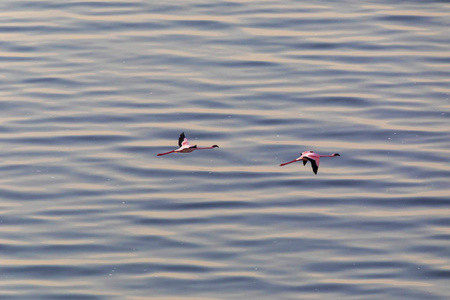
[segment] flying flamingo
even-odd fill
[[[319,163],[321,157],[332,157],[341,156],[337,153],[335,153],[331,155],[321,155],[312,151],[304,151],[301,156],[294,160],[281,164],[279,165],[282,166],[299,161],[303,161],[303,165],[306,165],[307,162],[310,161],[314,173],[317,174]]]
[[[219,148],[219,146],[215,145],[214,145],[210,147],[197,147],[197,145],[191,146],[185,136],[184,132],[180,134],[178,143],[179,147],[178,149],[170,151],[165,153],[161,153],[157,154],[157,156],[168,155],[166,154],[175,153],[188,153],[192,152],[196,150],[208,149]]]

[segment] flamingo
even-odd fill
[[[304,151],[301,156],[294,160],[284,163],[280,164],[280,166],[282,166],[299,161],[303,161],[303,165],[307,165],[306,164],[309,160],[312,166],[312,169],[315,174],[317,174],[318,169],[321,156],[322,157],[332,157],[341,156],[337,153],[336,153],[329,155],[321,155],[312,151]]]
[[[166,154],[175,153],[188,153],[192,152],[196,150],[208,149],[219,148],[219,146],[218,145],[214,145],[210,147],[197,147],[197,145],[195,145],[191,146],[185,136],[184,132],[180,134],[178,143],[179,147],[178,149],[170,151],[165,153],[161,153],[157,154],[157,156],[168,155]]]

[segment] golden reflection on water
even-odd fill
[[[248,278],[300,289],[311,282],[342,285],[342,293],[327,293],[332,297],[347,295],[345,285],[388,290],[391,286],[445,293],[438,280],[398,274],[411,266],[422,265],[432,271],[449,271],[449,261],[436,250],[408,250],[426,245],[445,251],[444,239],[450,230],[442,224],[450,210],[444,206],[427,206],[427,198],[448,199],[448,188],[435,188],[433,179],[421,178],[419,174],[432,174],[441,185],[448,168],[446,161],[415,160],[414,151],[429,150],[439,159],[450,152],[442,141],[431,142],[416,135],[434,135],[438,141],[449,130],[436,118],[419,116],[415,119],[408,116],[426,110],[443,112],[449,107],[444,97],[439,100],[416,94],[419,89],[407,85],[414,82],[435,93],[448,93],[447,78],[440,73],[426,77],[434,70],[443,70],[448,54],[443,41],[436,41],[446,29],[415,21],[388,21],[389,17],[408,16],[446,18],[446,4],[441,11],[398,9],[398,5],[363,4],[359,10],[303,3],[297,12],[289,10],[291,3],[235,0],[246,8],[227,15],[204,9],[151,14],[134,7],[77,6],[77,10],[20,8],[0,12],[7,25],[0,38],[6,45],[0,54],[6,71],[0,77],[7,81],[0,95],[7,111],[2,118],[2,186],[6,198],[0,203],[2,236],[0,243],[5,250],[2,266],[16,269],[18,278],[2,278],[3,295],[24,296],[20,289],[45,288],[115,297],[130,292],[130,299],[180,299],[170,296],[177,282],[190,282],[199,286],[212,279]],[[297,157],[302,151],[341,152],[340,158],[322,163],[317,177],[308,166],[279,167],[279,163]],[[221,146],[206,159],[198,153],[157,158],[156,153],[176,148],[178,135],[184,129],[192,144]],[[361,263],[377,259],[407,265],[403,267],[326,271],[307,270],[308,263]],[[42,266],[67,267],[67,274],[53,279],[30,278],[22,268]],[[101,274],[87,281],[71,274],[70,266],[89,266],[101,272],[114,266],[127,271]],[[305,252],[271,247],[276,241],[290,240],[326,242],[326,246],[305,248]],[[365,222],[382,225],[386,221],[418,225],[412,229],[372,230],[358,227]],[[336,19],[363,22],[370,30],[354,30],[318,22]],[[146,288],[156,277],[173,283],[162,296]],[[164,266],[182,266],[210,268],[205,273],[186,270],[172,271]],[[101,32],[81,29],[85,23],[114,26]],[[222,22],[224,29],[199,25],[191,21]],[[355,278],[359,272],[380,272],[380,278]],[[217,299],[224,290],[218,289],[217,297],[182,295],[184,299]],[[232,257],[217,259],[201,253],[216,251]],[[417,38],[426,38],[423,49],[407,43]],[[53,252],[52,247],[60,248],[81,246],[83,250]],[[327,101],[334,98],[354,98],[356,104]],[[337,49],[313,48],[315,43],[335,44]],[[44,79],[74,80],[73,86],[52,82]],[[321,223],[321,218],[343,224],[334,228]],[[207,133],[212,137],[198,139],[188,131]],[[301,294],[308,298],[323,298],[323,292]],[[92,250],[90,246],[112,247],[112,252]],[[347,247],[362,249],[359,255],[347,254]],[[406,57],[417,64],[412,66],[396,61]],[[259,296],[265,292],[247,288],[247,294]],[[363,141],[345,136],[355,132],[363,136]],[[389,151],[395,153],[395,167],[389,164]],[[364,50],[360,45],[378,45],[378,50]],[[128,116],[125,121],[115,122],[107,117]],[[168,245],[151,244],[152,238],[167,241]],[[246,220],[267,218],[269,225]],[[276,94],[292,96],[292,100],[276,99]],[[168,201],[164,209],[152,203]],[[306,135],[307,131],[319,128],[316,135]],[[151,264],[163,266],[157,271],[151,271]],[[38,26],[47,26],[49,30],[33,31]],[[390,297],[379,290],[376,298]],[[183,248],[182,243],[193,243],[193,248]],[[267,22],[266,29],[252,23]],[[258,98],[274,93],[272,100]],[[314,104],[314,99],[325,99],[323,104]],[[152,28],[151,23],[161,24],[163,28]],[[188,219],[203,219],[200,225]],[[215,141],[213,133],[225,137]],[[407,206],[411,198],[419,204]],[[305,217],[312,223],[302,227]],[[173,132],[173,136],[163,136],[162,132]],[[140,3],[122,0],[113,3]],[[339,244],[342,250],[327,246]],[[400,110],[406,118],[395,116]],[[18,48],[36,46],[36,50]],[[99,115],[106,121],[94,120]],[[94,141],[101,136],[107,141]]]
[[[357,285],[366,284],[378,284],[398,286],[412,286],[417,287],[415,286],[424,287],[429,287],[433,286],[433,284],[424,282],[422,281],[406,281],[391,279],[365,279],[361,278],[359,279],[325,279],[320,281],[320,282],[325,283],[330,283],[353,284]]]

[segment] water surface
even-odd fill
[[[447,299],[450,292],[449,212],[450,144],[449,104],[450,83],[450,5],[445,1],[339,1],[171,1],[158,4],[143,0],[91,1],[17,1],[0,3],[0,174],[0,299],[432,299]],[[299,163],[279,168],[279,164],[296,158],[306,149],[325,154],[340,153],[342,157],[323,159],[317,175]],[[179,134],[184,131],[191,143],[201,146],[220,145],[218,149],[156,157],[157,153],[175,150]]]

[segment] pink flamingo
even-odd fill
[[[161,153],[157,154],[157,156],[168,155],[166,154],[175,153],[188,153],[192,152],[196,150],[208,149],[219,148],[219,146],[218,145],[214,145],[210,147],[197,147],[197,145],[191,146],[185,136],[184,132],[180,134],[178,143],[179,147],[178,149],[170,151],[165,153]]]
[[[301,156],[294,160],[284,163],[280,164],[280,166],[282,166],[299,161],[303,161],[303,165],[306,165],[307,162],[310,161],[314,173],[317,174],[318,169],[321,156],[322,157],[332,157],[341,156],[337,153],[335,153],[331,155],[322,155],[315,153],[312,151],[304,151]]]

